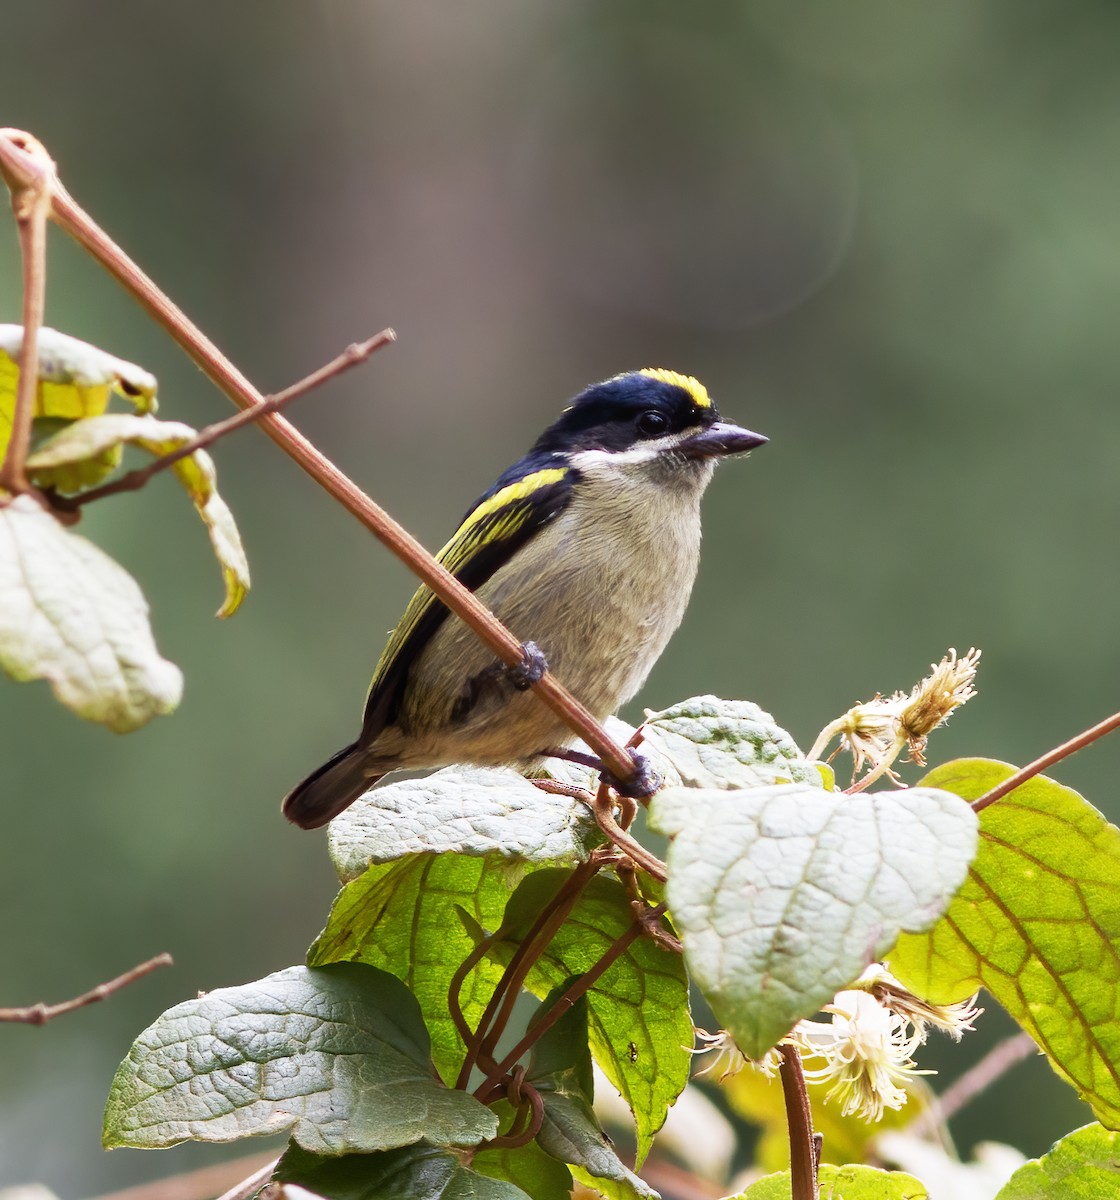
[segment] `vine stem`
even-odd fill
[[[491,1098],[487,1094],[493,1087],[544,1034],[561,1019],[643,932],[643,925],[636,920],[604,953],[597,962],[581,975],[497,1065],[486,1081],[476,1090],[475,1094],[484,1104]],[[651,910],[655,916],[663,915],[667,907],[662,904]]]
[[[513,955],[488,1002],[473,1036],[467,1040],[467,1052],[456,1083],[457,1089],[466,1090],[473,1067],[486,1055],[485,1069],[491,1068],[492,1062],[487,1053],[487,1045],[496,1043],[509,1019],[507,1008],[511,1010],[525,976],[546,948],[556,930],[567,916],[585,886],[600,868],[600,858],[596,856],[576,868],[537,917]],[[507,1006],[504,1002],[510,994],[512,998]]]
[[[788,1125],[791,1162],[791,1200],[819,1200],[818,1165],[819,1152],[813,1130],[810,1104],[799,1051],[792,1045],[782,1045],[780,1049],[781,1060],[780,1071]]]
[[[1120,726],[1120,711],[1072,738],[1017,771],[1005,781],[971,803],[973,810],[979,813],[1048,767],[1082,749]]]
[[[38,378],[38,335],[44,318],[46,271],[46,227],[56,180],[55,167],[44,147],[33,137],[15,130],[0,130],[0,138],[7,138],[36,167],[31,173],[11,172],[1,160],[0,170],[9,186],[21,252],[23,285],[23,334],[17,362],[19,374],[10,438],[0,471],[0,487],[13,494],[31,490],[26,477],[25,466],[29,448]]]
[[[272,412],[258,422],[260,428],[311,477],[413,571],[507,666],[521,666],[525,658],[522,643],[465,587],[419,543],[283,417]],[[217,387],[241,409],[265,403],[265,397],[246,377],[83,210],[55,178],[52,170],[51,218],[109,272],[171,336]],[[610,737],[591,713],[562,686],[548,670],[532,687],[540,699],[595,751],[614,775],[628,781],[636,775],[637,765],[626,750]],[[11,183],[24,187],[46,176],[45,168],[22,149],[18,140],[29,136],[10,130],[0,137],[0,170]]]
[[[101,984],[75,998],[53,1005],[41,1003],[21,1008],[0,1008],[0,1022],[23,1023],[41,1025],[56,1017],[103,1000],[116,992],[162,967],[172,965],[173,960],[169,953],[161,954],[137,966],[109,981]]]

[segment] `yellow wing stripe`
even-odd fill
[[[682,389],[688,393],[697,407],[706,408],[712,407],[712,402],[706,389],[697,379],[663,368],[645,368],[640,370],[639,374]]]
[[[532,497],[539,489],[561,481],[569,471],[567,467],[539,469],[502,489],[478,505],[464,520],[454,535],[435,557],[454,574],[481,545],[499,543],[512,535],[533,515]],[[372,693],[425,613],[437,599],[426,585],[422,585],[414,594],[381,655],[370,688]]]

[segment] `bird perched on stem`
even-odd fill
[[[653,367],[617,376],[587,388],[470,510],[437,558],[527,646],[526,668],[510,670],[424,585],[416,592],[382,654],[370,686],[360,735],[290,792],[283,801],[283,814],[304,829],[323,826],[389,771],[466,763],[482,765],[526,764],[574,741],[574,733],[527,689],[546,667],[600,721],[636,694],[682,618],[698,567],[701,532],[699,504],[719,458],[760,446],[766,438],[720,420],[715,405],[697,379]]]

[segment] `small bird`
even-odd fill
[[[510,669],[424,585],[415,593],[381,655],[367,698],[360,735],[291,791],[283,801],[284,816],[304,829],[322,827],[390,771],[456,764],[526,765],[576,740],[570,729],[527,688],[547,669],[601,721],[636,694],[682,619],[698,568],[701,529],[699,504],[719,458],[763,445],[767,438],[719,419],[716,407],[698,380],[669,370],[648,367],[589,386],[473,506],[437,558],[486,604],[526,647],[525,667]]]

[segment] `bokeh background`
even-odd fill
[[[807,745],[825,722],[859,698],[911,685],[948,646],[984,648],[978,696],[931,744],[931,762],[970,753],[1023,762],[1118,707],[1116,619],[1120,337],[1119,7],[1089,0],[898,0],[703,2],[241,0],[237,3],[11,0],[5,5],[0,123],[30,129],[48,144],[71,191],[265,390],[278,389],[388,323],[401,342],[296,407],[295,422],[429,546],[584,384],[624,369],[661,364],[700,376],[729,416],[771,436],[770,446],[721,470],[708,498],[703,566],[687,620],[640,697],[651,708],[703,691],[757,700]],[[114,1068],[142,1027],[176,1000],[299,962],[334,894],[322,838],[285,826],[276,807],[286,788],[354,732],[372,663],[413,586],[405,570],[255,431],[218,449],[220,480],[247,542],[256,586],[241,615],[218,624],[219,581],[201,525],[171,479],[89,510],[81,530],[126,563],[146,588],[161,649],[187,673],[182,709],[123,739],[66,714],[42,686],[0,681],[0,1004],[65,999],[163,949],[176,967],[44,1029],[0,1025],[0,1184],[33,1179],[78,1198],[220,1159],[221,1149],[102,1153],[99,1112]],[[204,425],[230,406],[101,270],[57,232],[51,235],[48,322],[157,372],[164,414]],[[1038,1060],[988,1092],[954,1127],[962,1149],[995,1136],[1036,1155],[1088,1113]],[[1099,744],[1057,773],[1116,819],[1120,743]],[[12,227],[0,228],[0,320],[19,320],[18,254]],[[948,1081],[1009,1029],[994,1012],[974,1037],[937,1059]]]

